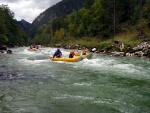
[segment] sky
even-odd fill
[[[32,23],[35,18],[41,14],[39,13],[41,13],[47,9],[48,8],[52,6],[61,1],[63,0],[0,0],[0,5],[5,4],[3,5],[8,5],[8,6],[11,11],[15,13],[15,19],[19,21],[22,19],[26,20],[28,22]]]

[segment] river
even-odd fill
[[[143,58],[113,57],[100,54],[93,54],[92,59],[84,59],[81,61],[75,63],[61,62],[55,62],[50,60],[48,56],[52,56],[56,49],[57,48],[53,48],[43,47],[38,51],[32,52],[27,50],[27,47],[23,47],[21,48],[17,48],[11,49],[13,52],[13,54],[6,54],[0,55],[0,113],[150,113],[150,59]],[[69,50],[61,49],[64,57],[69,55]]]

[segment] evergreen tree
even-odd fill
[[[14,18],[14,13],[10,11],[9,7],[6,5],[0,5],[0,22],[1,20],[0,25],[0,35],[1,33],[0,38],[1,44],[14,45],[23,45],[25,44],[27,40],[26,35],[22,29],[18,24],[16,20]]]

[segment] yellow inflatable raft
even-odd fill
[[[87,54],[81,56],[84,58],[91,59],[91,58],[93,54],[94,53],[85,53]]]
[[[81,56],[75,56],[74,58],[70,58],[64,57],[58,58],[54,57],[56,58],[51,57],[49,58],[53,61],[59,61],[72,62],[77,62],[83,59]]]

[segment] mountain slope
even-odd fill
[[[22,19],[21,21],[18,21],[19,24],[27,34],[28,30],[29,31],[31,24],[28,22]]]
[[[43,25],[48,23],[49,22],[54,20],[60,17],[62,17],[68,14],[69,14],[75,10],[77,10],[81,8],[81,6],[82,8],[86,0],[62,0],[62,1],[51,7],[46,10],[42,13],[35,19],[31,25],[30,32],[30,36],[33,37],[34,37],[36,33]]]

